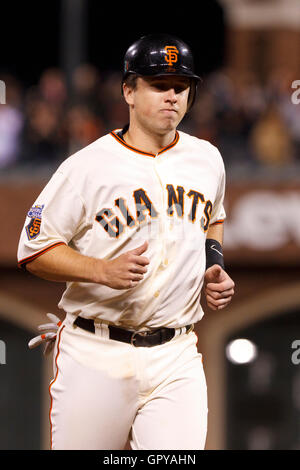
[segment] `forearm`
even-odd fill
[[[222,246],[223,242],[223,237],[224,229],[223,224],[216,224],[210,226],[207,233],[207,239],[210,239],[217,240]]]
[[[60,245],[46,252],[26,265],[27,270],[33,274],[44,279],[61,282],[73,281],[78,282],[101,282],[102,260],[89,257],[82,255],[66,245]]]
[[[222,247],[223,239],[223,224],[217,224],[210,226],[208,232],[205,246],[206,250],[206,269],[207,269],[216,264],[221,266],[224,270],[224,260]]]
[[[211,226],[208,231],[206,243],[206,270],[204,280],[204,290],[208,306],[214,310],[222,309],[229,304],[234,293],[234,288],[235,286],[233,281],[225,270],[222,246],[223,240],[223,224],[217,224]]]

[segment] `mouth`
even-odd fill
[[[167,114],[173,114],[173,113],[177,114],[177,110],[169,108],[164,108],[166,109],[161,109],[160,111]]]

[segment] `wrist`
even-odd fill
[[[218,265],[222,267],[222,269],[225,269],[224,262],[222,245],[217,240],[210,238],[209,237],[206,241],[206,246],[205,244],[206,252],[206,270],[212,266],[214,265]]]
[[[91,282],[104,285],[106,284],[105,268],[106,262],[106,260],[93,258],[92,269],[92,276]]]

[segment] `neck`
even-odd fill
[[[175,138],[176,130],[174,129],[162,134],[148,131],[145,129],[132,122],[131,121],[128,130],[124,133],[123,137],[126,143],[140,150],[157,155],[160,150],[165,147],[172,143]]]

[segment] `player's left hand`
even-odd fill
[[[207,304],[212,310],[219,310],[225,308],[230,302],[234,293],[234,289],[235,285],[233,281],[227,273],[223,270],[221,266],[215,264],[206,270],[204,278],[204,290],[206,298]]]

